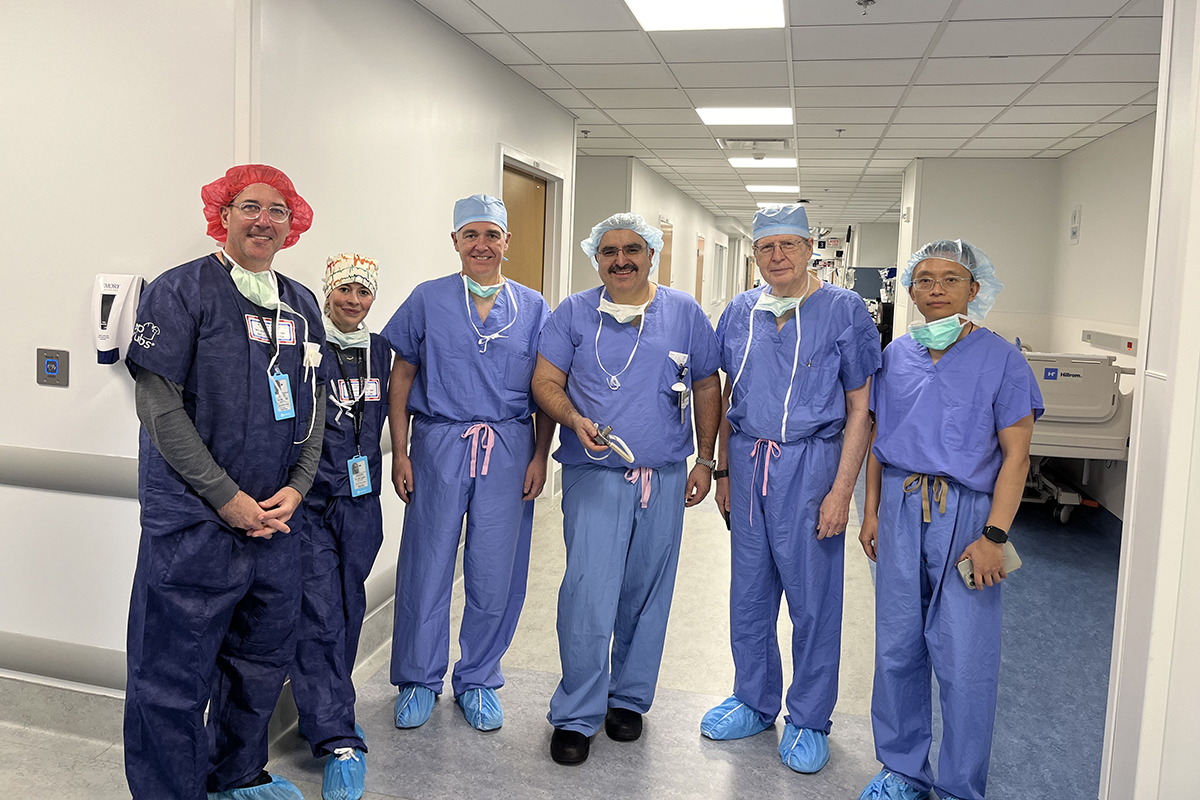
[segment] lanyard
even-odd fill
[[[270,360],[273,364],[279,351],[279,332],[277,329],[278,325],[268,326],[266,319],[256,310],[255,313],[262,326],[271,348]],[[278,324],[278,318],[274,321]]]
[[[361,455],[360,436],[365,410],[368,378],[364,379],[362,375],[362,362],[357,354],[352,355],[355,365],[357,378],[360,382],[359,391],[356,392],[346,373],[342,358],[343,351],[334,345],[333,350],[344,382],[347,387],[347,392],[352,400],[352,417],[356,448],[356,454]]]

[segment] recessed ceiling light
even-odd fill
[[[795,194],[799,192],[799,185],[793,185],[789,186],[783,185],[747,185],[746,188],[750,193],[780,193]]]
[[[797,165],[797,159],[793,158],[729,158],[729,162],[735,169],[760,168],[795,168]]]
[[[699,30],[773,28],[784,28],[783,0],[740,0],[736,3],[731,3],[726,0],[624,0],[645,31],[674,30]]]
[[[745,108],[699,108],[695,109],[705,124],[715,126],[724,125],[793,125],[793,109],[786,107],[747,107]]]

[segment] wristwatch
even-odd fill
[[[724,469],[722,470],[714,470],[712,475],[713,479],[717,479],[726,478],[729,476],[729,469]]]
[[[698,465],[702,465],[707,467],[711,470],[715,470],[717,463],[715,459],[706,459],[697,457],[696,462]]]
[[[997,544],[1003,544],[1007,542],[1009,538],[1008,534],[1005,530],[998,527],[989,525],[984,528],[983,532],[983,536],[989,540]]]

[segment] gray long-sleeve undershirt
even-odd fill
[[[183,387],[147,369],[138,369],[136,378],[135,401],[138,417],[146,429],[151,440],[167,461],[203,499],[215,509],[220,509],[238,493],[239,487],[213,458],[184,407]],[[320,458],[323,440],[326,396],[324,391],[318,391],[312,435],[302,445],[300,458],[291,471],[288,485],[302,496],[306,495],[314,481]],[[267,498],[252,498],[259,502]]]

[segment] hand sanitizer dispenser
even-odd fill
[[[145,282],[141,275],[97,274],[93,292],[93,315],[95,343],[97,352],[97,362],[101,364],[114,364],[124,357],[132,336],[140,294]]]

